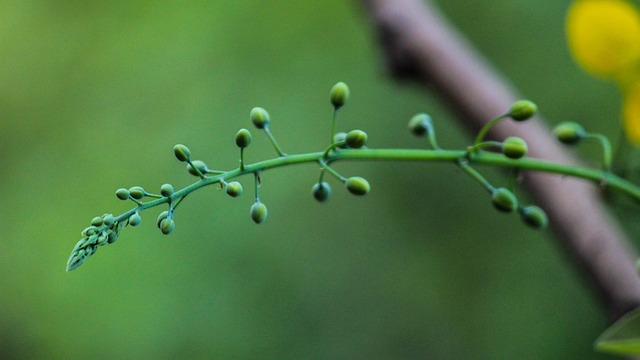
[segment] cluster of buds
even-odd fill
[[[312,197],[318,202],[325,203],[332,197],[332,187],[325,177],[326,173],[332,176],[351,194],[361,196],[368,194],[371,189],[369,182],[361,176],[344,177],[331,166],[332,162],[345,157],[365,157],[373,153],[367,148],[368,134],[360,129],[336,132],[337,114],[346,104],[350,94],[349,87],[341,81],[332,87],[329,98],[333,111],[330,142],[324,152],[289,156],[279,146],[271,130],[271,117],[265,108],[255,107],[249,112],[249,119],[256,129],[265,133],[277,154],[277,158],[254,164],[245,164],[244,151],[253,143],[253,136],[248,129],[242,128],[235,134],[235,144],[240,150],[238,168],[226,171],[210,169],[204,161],[193,159],[190,149],[181,143],[173,146],[173,154],[178,161],[185,163],[187,172],[198,178],[197,182],[177,191],[170,183],[162,185],[158,194],[149,192],[140,186],[119,189],[114,193],[119,200],[135,202],[136,207],[117,217],[108,214],[92,219],[91,225],[82,232],[82,239],[76,244],[67,264],[68,272],[78,267],[97,250],[98,246],[114,243],[123,227],[141,224],[140,212],[149,208],[164,204],[169,207],[157,216],[156,225],[163,234],[168,235],[176,229],[175,213],[178,206],[190,193],[201,187],[217,183],[227,195],[233,198],[240,197],[245,190],[239,181],[227,181],[240,176],[254,174],[254,197],[248,213],[253,222],[260,224],[267,220],[268,208],[259,196],[262,171],[271,167],[286,165],[306,156],[309,161],[317,161],[320,167],[319,179],[311,188]],[[455,157],[455,162],[462,170],[480,183],[489,193],[492,206],[501,212],[512,213],[517,212],[525,223],[535,228],[545,228],[548,222],[545,212],[536,205],[522,205],[511,187],[495,187],[472,166],[475,159],[481,158],[486,151],[498,152],[501,160],[517,167],[516,163],[528,153],[528,144],[520,137],[509,137],[501,141],[488,141],[484,139],[490,128],[505,119],[521,122],[533,118],[538,107],[529,100],[520,100],[513,103],[506,113],[490,121],[481,129],[472,145]],[[440,156],[453,150],[443,150],[436,141],[436,135],[432,118],[428,114],[420,113],[410,118],[409,129],[414,135],[427,138],[429,149],[423,150]],[[599,139],[607,151],[606,143],[597,135],[588,134],[580,125],[572,123],[561,123],[553,132],[561,142],[574,145],[585,139]],[[610,162],[610,152],[605,151],[605,170]]]
[[[90,226],[84,229],[81,233],[82,238],[77,242],[67,262],[67,271],[75,270],[78,267],[97,251],[98,247],[114,243],[117,239],[121,229],[127,226],[130,221],[121,222],[117,221],[115,217],[111,214],[105,214],[102,216],[97,216],[92,219]]]

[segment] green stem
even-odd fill
[[[192,167],[199,177],[202,179],[206,178],[198,168],[193,163],[191,159],[187,159],[188,164]]]
[[[439,150],[441,149],[436,140],[435,130],[432,122],[429,118],[424,124],[428,127],[427,132],[427,138],[429,143],[434,150]]]
[[[492,148],[501,148],[503,143],[498,141],[485,141],[487,142],[482,142],[472,145],[474,146],[469,147],[467,151],[468,151],[469,154],[472,154],[476,152],[481,149]]]
[[[255,201],[259,201],[259,185],[260,181],[259,174],[260,173],[256,172],[254,174],[254,185],[255,197]]]
[[[331,151],[339,146],[337,143],[332,143],[331,145],[327,147],[327,148],[324,152],[324,156],[322,157],[326,159]]]
[[[596,141],[600,143],[602,147],[603,151],[603,168],[606,172],[611,170],[612,153],[612,149],[611,144],[608,138],[601,134],[588,134],[585,139],[591,139]]]
[[[612,171],[624,178],[628,175],[628,156],[632,148],[631,147],[627,139],[623,129],[618,139],[613,157],[612,167]]]
[[[265,125],[264,130],[268,136],[272,144],[276,150],[280,157],[285,157],[286,155],[278,145],[268,126]]]
[[[241,171],[244,170],[244,148],[240,148],[240,169]]]
[[[458,166],[462,169],[469,175],[477,181],[491,194],[496,188],[488,182],[480,173],[469,165],[468,161],[464,160],[458,160]]]
[[[334,142],[335,130],[335,125],[337,117],[338,112],[338,108],[334,108],[332,119],[331,128],[331,139],[330,143],[332,143]]]
[[[433,162],[447,162],[456,163],[462,159],[466,159],[468,153],[464,150],[430,150],[408,149],[344,149],[338,152],[334,152],[325,158],[325,151],[279,157],[245,165],[244,171],[238,168],[228,171],[223,174],[202,179],[172,194],[171,199],[179,199],[205,186],[218,183],[223,178],[229,180],[244,175],[297,164],[312,163],[320,163],[324,165],[337,161],[348,160],[390,161]],[[486,152],[476,153],[472,159],[467,160],[469,164],[493,166],[514,169],[552,173],[584,179],[599,185],[604,183],[610,188],[618,190],[640,203],[640,187],[610,172],[573,165],[553,163],[548,161],[533,158],[511,159],[501,154]],[[121,221],[127,218],[137,210],[141,211],[169,202],[167,197],[146,202],[118,216],[116,220]],[[330,174],[333,169],[325,167]],[[338,173],[338,179],[342,178]]]
[[[478,133],[475,139],[474,144],[475,145],[481,143],[484,139],[489,130],[499,122],[501,121],[507,117],[507,115],[503,115],[493,119],[484,125]]]
[[[329,166],[327,162],[323,159],[319,159],[320,164],[323,166],[323,170],[325,170],[342,182],[344,183],[346,180],[346,178],[339,174],[339,173]]]

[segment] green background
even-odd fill
[[[494,211],[480,186],[457,169],[443,164],[348,162],[335,165],[344,175],[366,176],[373,191],[363,198],[350,195],[331,179],[335,194],[328,204],[317,204],[309,192],[318,175],[317,166],[307,165],[269,171],[262,176],[261,200],[269,207],[269,221],[257,227],[250,219],[252,178],[241,178],[246,195],[234,200],[210,186],[189,197],[176,213],[177,228],[171,236],[163,236],[154,225],[159,208],[144,212],[142,226],[124,231],[117,243],[103,248],[78,270],[65,274],[65,261],[91,217],[108,213],[120,214],[132,206],[115,198],[115,188],[139,185],[154,191],[167,181],[178,188],[195,181],[171,155],[174,143],[188,144],[194,157],[206,161],[212,169],[232,169],[239,159],[233,136],[240,127],[251,128],[255,139],[245,154],[249,163],[275,156],[265,136],[252,128],[247,115],[253,106],[263,106],[271,112],[273,132],[287,153],[318,151],[327,145],[331,112],[327,91],[337,80],[349,83],[353,95],[339,118],[339,130],[362,129],[368,132],[370,147],[424,147],[424,140],[411,137],[405,126],[412,114],[424,111],[433,115],[441,146],[464,147],[471,139],[436,93],[409,83],[394,83],[385,73],[372,28],[357,1],[112,1],[108,2],[3,0],[0,4],[0,180],[4,190],[0,206],[0,357],[4,359],[165,359],[186,358],[251,359],[605,359],[591,350],[593,341],[606,326],[606,315],[548,232],[534,232],[516,218]],[[442,0],[443,11],[523,94],[537,103],[551,122],[574,120],[614,138],[619,134],[620,97],[613,85],[586,75],[572,62],[564,40],[563,23],[568,1],[498,0],[494,1]],[[599,162],[598,148],[586,146],[579,153]],[[484,173],[498,184],[505,180],[501,172],[485,168]],[[640,232],[630,215],[624,216],[632,237]]]

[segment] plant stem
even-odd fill
[[[469,165],[468,161],[464,160],[458,160],[458,164],[460,168],[481,184],[489,193],[492,193],[495,189],[480,173]]]
[[[480,143],[484,140],[484,138],[490,129],[498,123],[506,118],[506,115],[502,115],[491,120],[484,125],[478,133],[473,144],[476,145]]]
[[[343,160],[394,161],[435,162],[450,162],[455,164],[460,160],[464,160],[469,164],[494,166],[514,169],[552,173],[584,179],[599,185],[603,184],[619,191],[640,202],[640,188],[626,180],[614,174],[605,171],[573,165],[559,164],[533,158],[511,159],[501,154],[485,152],[475,154],[471,159],[467,159],[467,151],[461,150],[432,150],[410,149],[345,149],[326,155],[325,151],[283,156],[250,164],[245,164],[244,169],[237,168],[218,175],[202,179],[172,194],[170,199],[179,199],[202,187],[218,183],[223,179],[227,181],[234,178],[251,173],[258,173],[271,169],[298,164],[323,162],[330,163]],[[126,219],[136,211],[140,211],[168,202],[169,198],[164,197],[141,204],[117,217],[118,221]]]
[[[264,130],[268,137],[270,141],[279,155],[281,157],[285,157],[287,154],[282,151],[282,150],[277,143],[275,138],[272,134],[268,126],[266,126],[265,125]]]
[[[602,147],[603,153],[603,168],[606,172],[611,170],[612,153],[612,149],[611,144],[608,138],[601,134],[588,134],[586,139],[591,139],[600,143]]]

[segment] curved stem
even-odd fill
[[[458,160],[458,164],[460,168],[477,181],[491,194],[496,188],[488,182],[479,172],[469,165],[468,161],[464,160]]]
[[[502,142],[496,141],[487,141],[485,142],[481,142],[474,145],[468,148],[467,152],[471,155],[481,149],[492,148],[501,148],[502,144]]]
[[[335,128],[336,121],[338,112],[338,108],[334,108],[331,124],[331,142],[329,143],[333,143],[334,142]]]
[[[603,168],[606,172],[611,170],[612,154],[612,149],[611,144],[608,138],[601,134],[588,134],[586,139],[591,139],[595,141],[599,142],[602,147],[603,151]]]
[[[474,144],[475,145],[481,143],[484,139],[489,130],[498,123],[506,118],[506,115],[502,115],[493,119],[485,124],[478,133],[475,139]]]
[[[265,125],[264,130],[273,146],[280,157],[285,157],[287,154],[282,151],[282,150],[277,143],[275,138],[267,125]]]
[[[555,163],[533,158],[511,159],[499,154],[484,152],[475,154],[471,159],[467,159],[467,150],[433,150],[411,149],[344,149],[339,152],[332,153],[327,156],[324,151],[292,155],[270,159],[251,164],[246,164],[244,169],[237,168],[216,176],[204,178],[172,194],[171,199],[180,199],[204,186],[218,183],[251,173],[258,173],[268,170],[297,164],[312,163],[320,162],[327,171],[332,173],[332,169],[326,164],[343,160],[392,161],[433,162],[448,162],[457,163],[460,159],[469,164],[484,165],[523,170],[551,173],[584,179],[599,185],[604,184],[610,188],[618,190],[640,203],[640,187],[614,174],[605,171],[573,165]],[[141,204],[117,217],[119,221],[127,218],[137,210],[141,211],[168,202],[170,198],[165,197]],[[343,178],[338,173],[337,178]]]

